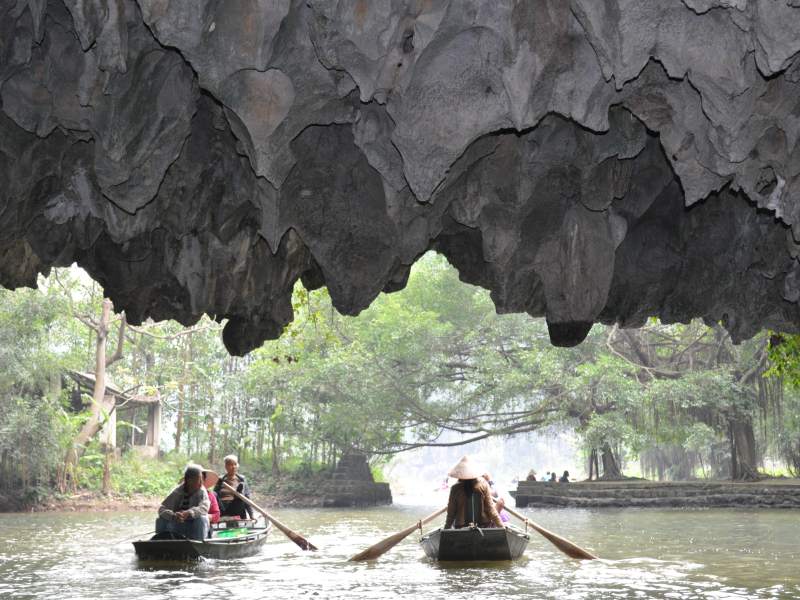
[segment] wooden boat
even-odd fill
[[[157,534],[148,540],[141,540],[133,542],[137,558],[145,560],[197,560],[201,558],[224,559],[233,559],[253,556],[261,550],[272,527],[268,522],[266,527],[236,527],[216,528],[212,529],[212,537],[205,540],[193,540],[168,534]]]
[[[437,529],[423,536],[420,542],[426,555],[434,560],[443,561],[504,561],[517,559],[522,555],[530,539],[529,535],[514,526],[500,528],[489,528],[467,527],[459,529]]]

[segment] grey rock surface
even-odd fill
[[[384,505],[392,505],[392,496],[389,484],[384,482],[375,482],[365,455],[351,452],[342,456],[338,462],[331,478],[320,489],[322,507],[360,507]]]
[[[547,508],[560,507],[583,508],[634,507],[643,508],[734,507],[785,508],[800,509],[800,485],[796,480],[788,479],[759,482],[738,482],[705,480],[660,482],[640,480],[604,481],[557,483],[520,481],[516,491],[511,492],[518,508],[529,507],[542,507]]]
[[[290,294],[298,278],[310,287],[327,286],[338,311],[356,315],[382,291],[402,289],[413,261],[431,248],[445,254],[464,280],[488,288],[499,311],[546,316],[554,344],[579,344],[595,321],[638,327],[651,315],[669,322],[699,317],[723,324],[738,341],[764,328],[800,330],[800,3],[795,0],[546,0],[539,2],[458,0],[0,0],[0,285],[35,286],[37,274],[74,262],[86,268],[133,324],[148,318],[195,322],[203,313],[228,321],[223,339],[231,352],[241,354],[280,334],[292,317]]]

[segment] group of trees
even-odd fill
[[[489,437],[555,428],[573,428],[583,441],[589,477],[619,477],[630,460],[638,459],[645,473],[661,478],[704,476],[754,478],[766,457],[780,461],[795,475],[800,468],[800,425],[796,377],[791,378],[793,337],[769,345],[766,333],[736,347],[721,327],[700,324],[666,325],[653,321],[637,331],[596,325],[583,345],[570,349],[551,347],[544,322],[524,315],[497,315],[487,291],[458,282],[457,273],[440,256],[428,255],[416,264],[404,291],[382,296],[358,317],[344,317],[335,312],[325,289],[307,291],[298,284],[294,299],[295,319],[282,336],[241,359],[227,355],[220,341],[220,325],[206,318],[186,329],[173,322],[130,327],[122,315],[111,315],[98,287],[75,269],[60,270],[41,282],[39,290],[0,291],[0,484],[29,486],[66,478],[108,412],[100,396],[85,399],[85,412],[75,413],[63,375],[70,370],[105,373],[117,388],[160,397],[168,425],[161,446],[166,450],[202,456],[213,464],[226,452],[237,452],[243,460],[260,459],[276,474],[292,464],[332,465],[342,453],[355,448],[381,458],[422,445],[443,446]],[[119,425],[118,438],[123,445],[138,441],[137,415]]]

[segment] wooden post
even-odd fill
[[[145,445],[157,448],[156,449],[156,454],[160,441],[161,417],[161,408],[160,401],[149,405],[148,410],[147,428]]]

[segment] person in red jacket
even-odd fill
[[[203,485],[207,488],[210,505],[208,512],[208,516],[210,524],[219,523],[221,513],[216,493],[212,490],[219,478],[217,474],[213,471],[207,470],[203,470]]]

